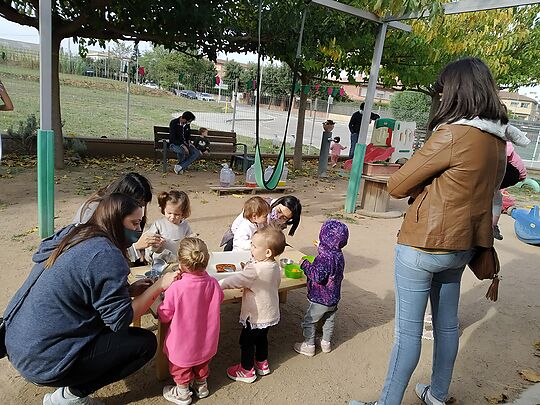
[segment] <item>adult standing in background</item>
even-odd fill
[[[351,141],[349,154],[349,158],[352,159],[354,156],[354,150],[359,138],[359,133],[361,125],[365,104],[366,103],[362,102],[358,111],[354,112],[352,116],[348,125],[351,135]],[[370,116],[370,123],[380,118],[379,115],[372,112]]]

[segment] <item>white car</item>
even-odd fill
[[[197,94],[197,98],[198,100],[207,101],[215,101],[213,96],[211,94],[207,93],[199,93]]]

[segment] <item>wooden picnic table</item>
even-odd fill
[[[169,324],[165,324],[160,322],[157,316],[157,309],[162,300],[159,297],[152,305],[148,312],[158,320],[157,336],[158,342],[158,346],[156,354],[156,376],[158,380],[163,380],[169,377],[168,361],[163,351],[164,340],[168,330]],[[305,275],[298,279],[293,279],[285,277],[282,271],[282,277],[279,292],[279,299],[280,303],[286,303],[288,291],[295,289],[306,287],[306,280]],[[224,291],[224,298],[221,304],[236,302],[240,302],[243,294],[242,289],[229,289]],[[306,256],[301,252],[288,247],[281,256],[275,259],[279,262],[279,258],[289,258],[300,264],[302,256]],[[150,270],[150,266],[132,267],[129,282],[134,282]],[[177,268],[177,264],[172,264],[164,271],[172,271]],[[142,320],[138,319],[133,322],[133,326],[140,326]]]

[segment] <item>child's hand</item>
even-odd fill
[[[162,290],[163,291],[167,290],[174,281],[181,279],[181,272],[178,270],[174,272],[168,272],[163,275],[157,282],[159,282]]]

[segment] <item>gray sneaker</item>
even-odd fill
[[[419,399],[426,405],[445,405],[445,402],[442,402],[436,399],[430,395],[430,386],[425,384],[420,384],[420,383],[415,385],[415,392]]]
[[[183,174],[184,172],[183,167],[179,165],[175,165],[174,168],[175,175],[176,174]]]
[[[92,398],[88,396],[86,397],[77,397],[70,393],[67,389],[67,387],[61,387],[52,393],[45,394],[43,401],[43,405],[104,405],[104,403],[98,400]]]

